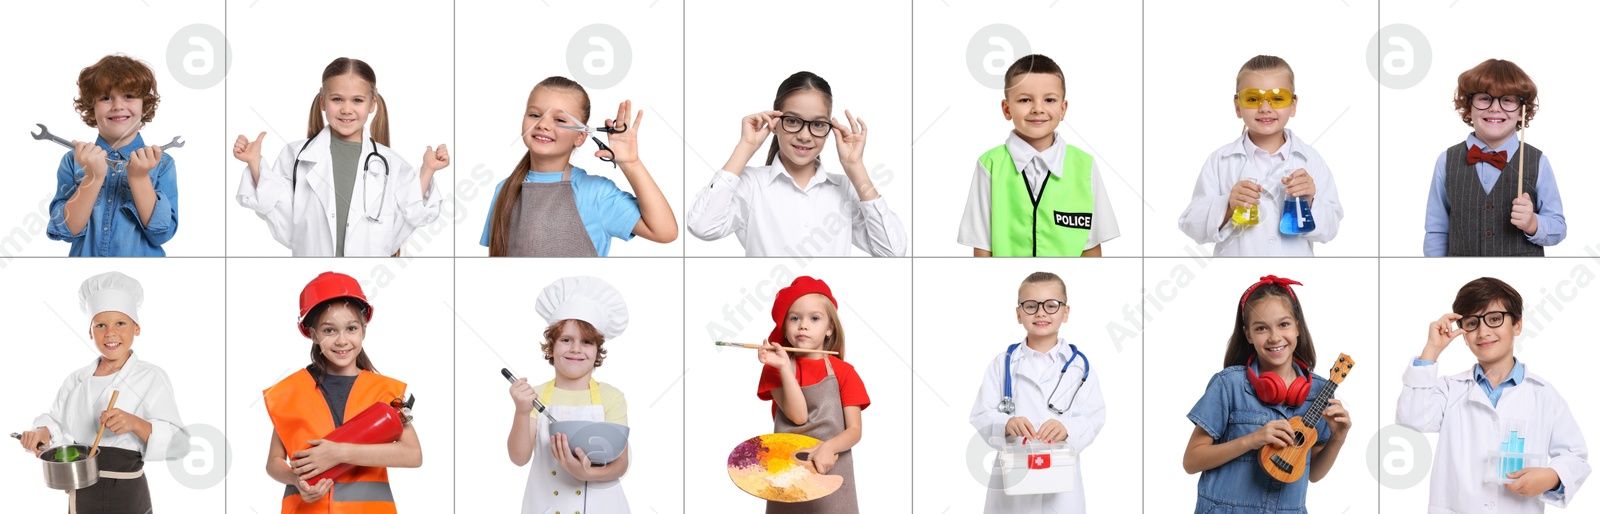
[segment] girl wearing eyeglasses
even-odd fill
[[[1300,282],[1269,275],[1248,287],[1237,303],[1235,323],[1225,351],[1224,369],[1213,375],[1204,393],[1186,417],[1195,425],[1181,462],[1187,474],[1200,473],[1195,513],[1266,514],[1305,513],[1308,484],[1324,479],[1336,460],[1352,424],[1350,415],[1337,398],[1328,401],[1320,419],[1304,419],[1308,425],[1314,424],[1318,435],[1304,462],[1287,462],[1302,473],[1295,482],[1284,483],[1264,471],[1257,452],[1266,445],[1293,446],[1294,436],[1289,420],[1307,413],[1318,403],[1313,400],[1329,382],[1311,371],[1316,365],[1316,353],[1300,301],[1291,286]]]
[[[606,133],[609,146],[589,134],[590,100],[583,86],[565,77],[552,76],[538,83],[531,91],[522,118],[522,140],[527,150],[508,178],[497,184],[479,244],[489,248],[489,256],[592,257],[609,255],[612,239],[631,240],[635,235],[657,243],[670,243],[678,237],[678,225],[671,207],[639,156],[637,137],[643,118],[643,110],[634,113],[630,100],[619,103],[616,119],[606,119],[602,127],[593,131]],[[621,190],[611,179],[590,173],[569,163],[573,153],[591,139],[600,147],[594,156],[618,166],[634,193]]]
[[[904,256],[909,242],[902,223],[875,186],[862,159],[868,131],[865,121],[845,111],[846,123],[832,116],[832,92],[827,80],[805,70],[792,75],[780,84],[771,110],[755,113],[741,119],[741,138],[727,162],[697,194],[688,212],[687,229],[700,240],[712,241],[736,234],[747,256],[848,256],[852,245],[876,256]],[[827,172],[822,165],[822,153],[830,133],[834,137],[843,174]],[[764,166],[747,166],[769,135],[773,135]]]
[[[434,174],[451,163],[445,144],[425,149],[421,170],[414,168],[389,147],[388,110],[377,88],[374,70],[365,62],[341,56],[323,70],[321,85],[311,106],[306,139],[287,143],[271,167],[262,167],[261,150],[266,131],[253,141],[240,134],[232,150],[235,158],[247,164],[236,195],[238,202],[266,221],[274,239],[292,250],[293,256],[397,256],[412,231],[435,221],[441,212],[442,197],[432,179]]]
[[[1428,196],[1424,250],[1425,256],[1543,256],[1545,247],[1561,243],[1567,233],[1561,197],[1549,161],[1538,148],[1525,143],[1516,131],[1525,128],[1538,111],[1537,86],[1521,68],[1510,61],[1490,59],[1459,75],[1454,105],[1459,118],[1474,129],[1464,141],[1446,149],[1436,160]]]
[[[1213,152],[1204,162],[1189,204],[1178,220],[1180,229],[1198,244],[1214,243],[1215,256],[1313,256],[1313,243],[1327,243],[1336,236],[1344,213],[1330,169],[1317,151],[1285,127],[1298,105],[1293,71],[1286,61],[1276,56],[1259,55],[1247,61],[1236,76],[1235,114],[1245,122],[1242,136]]]
[[[1027,276],[1018,289],[1017,320],[1026,330],[1024,341],[1011,344],[990,362],[968,420],[995,449],[1005,451],[1007,446],[1027,442],[1066,443],[1078,456],[1094,441],[1106,423],[1106,408],[1097,376],[1092,371],[1087,357],[1060,335],[1060,329],[1067,320],[1070,308],[1066,303],[1066,286],[1058,275],[1046,272],[1037,272]],[[1003,476],[1006,472],[997,460],[991,468],[984,513],[1082,513],[1086,511],[1081,458],[1070,491],[1044,494],[1012,495],[1004,493]]]

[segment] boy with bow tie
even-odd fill
[[[1561,243],[1567,233],[1560,195],[1549,162],[1538,148],[1521,142],[1516,131],[1532,120],[1538,109],[1536,85],[1522,69],[1510,61],[1490,59],[1459,75],[1454,105],[1463,122],[1474,128],[1465,141],[1445,150],[1436,161],[1427,205],[1424,250],[1426,256],[1544,256],[1544,247]],[[1533,164],[1525,173],[1524,165]]]

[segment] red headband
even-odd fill
[[[1271,284],[1275,284],[1283,288],[1289,295],[1292,300],[1298,301],[1293,290],[1288,286],[1293,285],[1304,285],[1301,283],[1291,279],[1279,277],[1274,275],[1268,275],[1260,278],[1259,281],[1249,287],[1242,296],[1239,303],[1242,309],[1245,305],[1246,301],[1255,290],[1262,285]]]

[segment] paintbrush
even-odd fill
[[[758,349],[766,348],[764,344],[739,343],[720,341],[714,342],[718,346]],[[806,349],[791,347],[784,347],[784,350],[790,353],[805,353],[824,354],[837,356],[839,353],[835,351],[819,350]]]
[[[533,399],[533,405],[537,411],[545,416],[551,423],[555,423],[557,421],[551,414],[546,411],[546,407],[540,401],[536,395]],[[514,383],[519,379],[507,368],[501,368],[502,375],[510,382]]]

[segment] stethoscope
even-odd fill
[[[370,136],[368,141],[372,143],[373,149],[363,160],[362,172],[363,212],[368,220],[380,224],[381,208],[378,216],[372,215],[368,209],[369,201],[367,194],[367,176],[372,158],[376,157],[381,161],[384,171],[383,185],[380,192],[380,203],[387,191],[390,167],[385,156],[379,153],[377,143]],[[296,156],[292,166],[293,178],[291,188],[291,195],[297,187],[298,177],[298,166],[301,156],[315,139],[314,137],[307,140]]]
[[[1062,382],[1058,377],[1057,384],[1046,398],[1048,409],[1058,415],[1065,414],[1071,407],[1078,393],[1087,379],[1090,367],[1089,359],[1073,345],[1068,344],[1072,354],[1068,361],[1061,367],[1060,374],[1062,379],[1070,366],[1077,358],[1082,357],[1085,361],[1083,374],[1067,405],[1058,409],[1051,401]],[[1015,413],[1016,407],[1012,394],[1013,390],[1012,385],[1013,376],[1011,368],[1012,356],[1014,352],[1023,343],[1014,343],[1007,348],[1005,360],[1005,372],[1004,395],[998,407],[999,411],[1007,415]]]

